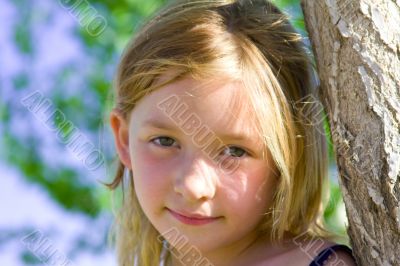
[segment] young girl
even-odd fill
[[[323,185],[327,174],[327,150],[320,111],[311,108],[308,99],[316,98],[312,81],[312,68],[301,38],[278,9],[266,0],[198,0],[173,2],[142,28],[127,48],[120,63],[116,83],[116,104],[110,118],[120,162],[116,176],[110,187],[115,188],[120,184],[126,185],[123,205],[117,218],[116,239],[120,265],[152,266],[157,265],[234,265],[355,265],[350,249],[329,241],[321,223]],[[128,178],[124,174],[125,170],[129,171]]]

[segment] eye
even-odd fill
[[[161,136],[159,137],[153,138],[150,142],[154,143],[159,146],[164,147],[172,147],[175,141],[175,140],[169,137],[165,136]]]
[[[242,156],[248,154],[245,150],[239,147],[235,146],[228,146],[224,151],[224,156],[227,152],[229,156],[236,157],[244,157]]]

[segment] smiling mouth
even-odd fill
[[[175,218],[181,222],[185,224],[192,225],[203,225],[208,224],[214,222],[218,220],[223,217],[217,217],[205,216],[198,214],[188,214],[184,212],[176,211],[167,208],[168,212]]]

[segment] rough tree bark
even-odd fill
[[[321,84],[320,97],[328,115],[340,176],[339,181],[343,195],[349,222],[348,232],[358,265],[400,265],[400,91],[400,0],[303,0],[302,5],[306,24],[316,60],[318,72]]]

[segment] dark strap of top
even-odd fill
[[[310,266],[322,266],[324,262],[328,260],[329,256],[330,256],[336,252],[334,251],[343,251],[350,255],[353,259],[355,262],[355,260],[352,254],[352,250],[348,247],[344,245],[337,244],[327,248],[321,251],[317,256],[309,265]],[[337,256],[336,258],[332,261],[336,261],[337,260]]]

